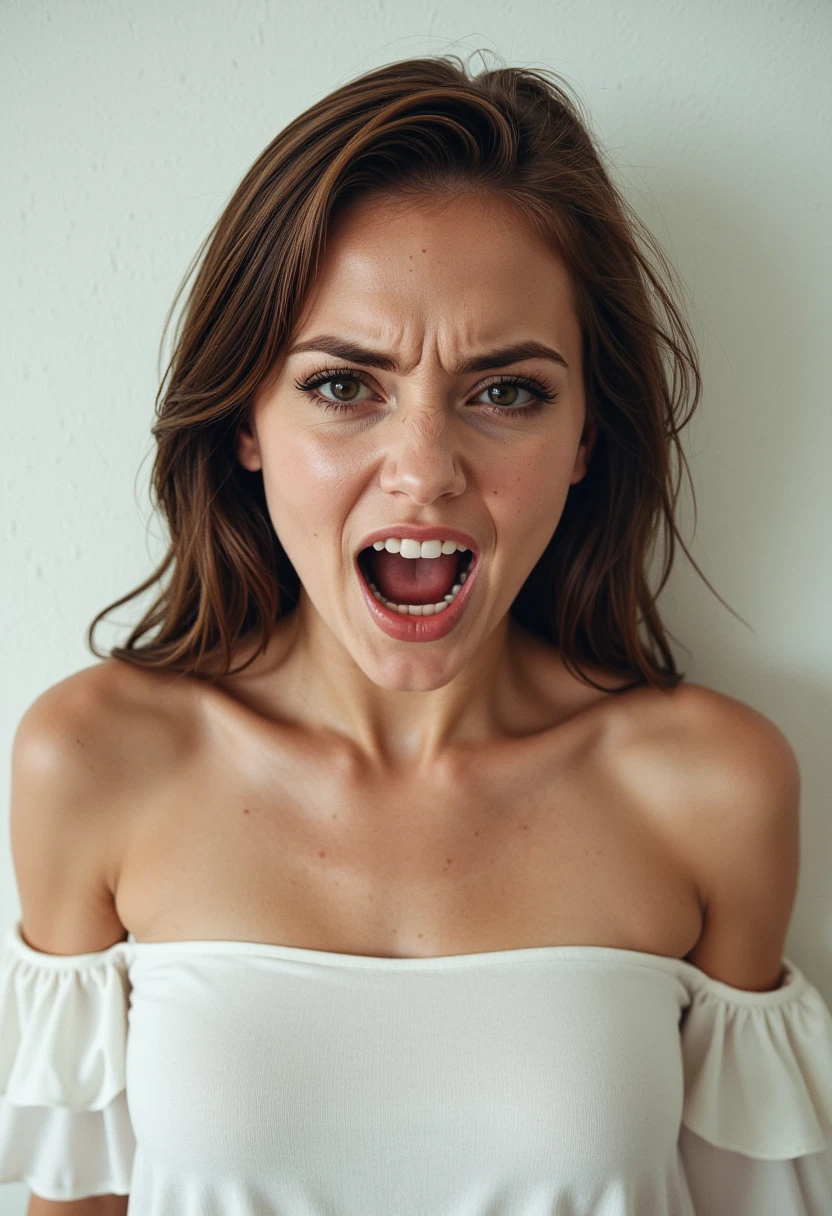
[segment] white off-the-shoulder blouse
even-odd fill
[[[554,946],[416,959],[379,958],[233,940],[138,943],[131,937],[102,951],[68,956],[45,954],[23,942],[20,919],[4,933],[0,956],[0,1182],[22,1181],[45,1199],[70,1200],[102,1193],[129,1193],[129,1216],[830,1216],[832,1212],[832,1015],[822,996],[791,960],[778,989],[754,993],[714,980],[688,961],[613,947]]]

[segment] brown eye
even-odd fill
[[[334,378],[327,382],[332,386],[332,390],[337,399],[349,401],[353,399],[357,393],[358,389],[358,382],[350,377],[344,377],[340,378]]]
[[[526,385],[509,380],[501,380],[485,387],[481,392],[488,395],[491,406],[508,413],[521,414],[525,409],[533,407],[544,399],[544,391],[536,392]],[[526,393],[526,400],[520,399],[518,405],[518,394]]]
[[[496,404],[505,406],[515,404],[518,391],[518,386],[510,384],[503,385],[492,385],[487,391],[491,397],[491,400]]]
[[[367,403],[371,398],[371,389],[361,374],[343,369],[334,369],[330,368],[322,371],[306,380],[295,380],[294,385],[300,392],[309,394],[314,403],[327,411],[349,413],[353,404]],[[358,391],[363,387],[368,391],[369,396],[359,397]]]

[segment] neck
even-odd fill
[[[524,632],[506,615],[468,660],[449,680],[446,674],[453,669],[453,649],[446,641],[432,647],[437,657],[418,655],[418,662],[410,662],[406,649],[431,648],[431,643],[396,643],[380,635],[375,650],[367,654],[367,665],[381,673],[382,682],[371,679],[316,610],[303,590],[297,608],[280,624],[262,664],[258,664],[262,689],[284,717],[349,738],[372,766],[406,767],[415,773],[428,771],[454,743],[485,741],[511,733],[511,724],[505,720],[509,707],[522,700]]]

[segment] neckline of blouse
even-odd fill
[[[544,962],[601,963],[649,968],[688,977],[701,992],[728,1000],[735,1004],[774,1006],[793,1000],[807,983],[803,973],[792,960],[784,956],[781,961],[785,972],[778,988],[761,991],[738,988],[711,976],[686,959],[615,946],[567,944],[423,957],[392,957],[345,953],[238,939],[191,939],[139,942],[131,936],[100,951],[69,955],[56,955],[36,950],[22,938],[22,918],[17,918],[7,932],[7,943],[19,959],[44,969],[75,968],[112,961],[117,954],[135,958],[172,955],[242,955],[268,957],[291,962],[395,972],[426,971]]]

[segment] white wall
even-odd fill
[[[803,858],[800,890],[787,948],[832,1004],[831,751],[832,621],[829,358],[832,204],[829,61],[832,44],[832,8],[826,0],[475,0],[435,0],[423,6],[379,0],[167,0],[5,0],[0,10],[2,296],[0,390],[4,446],[2,488],[4,657],[0,761],[7,779],[12,732],[25,708],[44,688],[94,660],[83,641],[93,613],[143,579],[161,550],[146,496],[157,351],[163,318],[187,263],[251,161],[282,126],[325,93],[370,67],[408,56],[493,48],[511,64],[554,67],[577,85],[593,113],[596,132],[614,158],[626,194],[667,247],[687,285],[705,379],[704,403],[686,438],[700,506],[694,555],[720,593],[754,628],[750,633],[712,596],[681,556],[662,605],[688,677],[754,705],[780,725],[798,754],[803,776]],[[0,821],[0,926],[19,913],[4,816]],[[0,1187],[0,1216],[24,1213],[25,1187]],[[692,515],[685,510],[682,535],[690,539]],[[101,629],[100,640],[114,643],[118,631]],[[123,626],[134,619],[130,606],[117,615]]]

